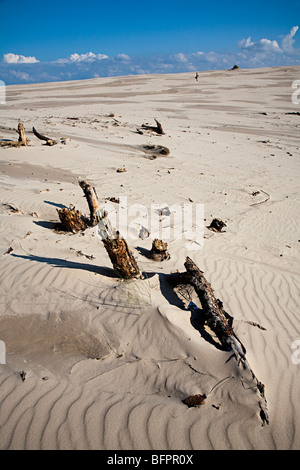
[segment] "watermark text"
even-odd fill
[[[291,360],[292,358],[292,363],[296,365],[300,364],[300,339],[293,341],[291,348],[292,346],[292,349],[296,349],[295,350],[292,355]]]
[[[294,80],[292,84],[292,89],[296,90],[292,93],[292,103],[295,105],[299,105],[300,103],[300,80]]]

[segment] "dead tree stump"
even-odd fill
[[[126,240],[120,238],[119,232],[116,232],[116,238],[107,239],[103,239],[103,243],[105,247],[111,261],[113,265],[114,270],[119,274],[121,278],[128,279],[139,277],[141,277],[139,269],[136,261],[128,247]]]
[[[61,224],[61,228],[65,231],[69,232],[76,233],[80,231],[86,230],[87,226],[80,211],[76,210],[75,210],[74,206],[69,208],[57,209],[58,214]]]
[[[105,248],[113,265],[114,270],[118,273],[121,278],[125,279],[138,278],[142,278],[139,268],[135,259],[131,252],[125,239],[121,238],[119,232],[112,228],[111,224],[105,211],[98,210],[97,214],[98,222],[98,233],[102,240]]]

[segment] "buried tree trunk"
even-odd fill
[[[174,274],[175,284],[190,284],[194,289],[201,303],[202,310],[198,309],[202,316],[201,320],[214,332],[224,348],[233,351],[238,361],[242,363],[244,368],[249,370],[256,385],[256,389],[260,396],[259,405],[261,418],[263,423],[269,423],[266,399],[264,393],[264,385],[258,381],[247,360],[245,355],[246,351],[243,345],[237,337],[232,326],[233,319],[223,308],[222,302],[215,297],[213,290],[210,284],[205,278],[203,273],[191,259],[187,256],[185,264],[186,272],[182,273]]]

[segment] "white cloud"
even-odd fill
[[[242,39],[244,40],[240,41],[239,45],[242,50],[246,50],[251,51],[251,50],[259,52],[259,51],[264,52],[281,52],[281,48],[276,40],[272,40],[266,39],[265,38],[261,39],[257,42],[253,42],[251,41],[251,37],[246,38],[248,39]]]
[[[91,62],[100,61],[104,59],[108,59],[108,56],[104,54],[95,54],[91,52],[87,52],[89,53],[82,54],[74,53],[69,56],[71,57],[59,59],[56,61],[59,63],[72,63]]]
[[[5,54],[0,62],[0,76],[8,84],[29,82],[44,82],[60,80],[78,80],[96,77],[123,76],[141,74],[176,73],[210,70],[231,69],[235,63],[241,68],[265,67],[295,65],[300,65],[300,49],[295,47],[295,36],[299,28],[298,26],[293,26],[288,33],[276,40],[265,38],[253,40],[249,37],[239,42],[235,51],[223,53],[219,51],[202,51],[187,53],[180,52],[170,55],[158,55],[150,57],[131,57],[123,53],[110,57],[104,54],[98,54],[91,52],[80,54],[75,52],[68,57],[49,62],[40,62],[34,57],[29,57],[13,54]],[[36,64],[31,66],[25,64]]]
[[[293,51],[293,45],[295,41],[293,38],[298,30],[299,28],[298,26],[294,26],[290,31],[290,33],[283,38],[282,41],[282,49],[285,51],[289,52]]]
[[[23,81],[27,82],[32,81],[32,80],[29,74],[25,72],[16,71],[12,70],[11,73],[12,76],[15,77],[20,80]]]
[[[288,34],[282,38],[281,47],[276,40],[272,40],[264,38],[256,42],[251,41],[251,36],[239,42],[239,47],[244,51],[248,51],[269,53],[277,53],[284,54],[282,53],[291,54],[296,54],[300,52],[293,47],[295,40],[293,39],[295,35],[299,28],[298,26],[293,26]]]
[[[26,57],[22,55],[19,55],[11,53],[6,53],[8,54],[4,54],[3,59],[4,62],[7,63],[12,64],[31,63],[36,63],[40,61],[36,59],[36,58],[32,56]]]
[[[187,63],[188,61],[187,57],[182,53],[176,53],[178,54],[174,55],[174,59],[178,61],[178,62]]]
[[[126,55],[128,54],[120,53],[122,54],[118,54],[116,57],[117,60],[123,61],[127,62],[130,61],[130,56]]]

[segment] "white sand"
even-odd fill
[[[157,450],[202,449],[300,449],[299,365],[292,363],[292,343],[300,338],[299,299],[299,147],[299,116],[300,106],[291,104],[292,81],[300,78],[300,66],[268,69],[202,72],[197,83],[193,74],[143,76],[7,87],[7,105],[1,108],[0,135],[1,139],[18,138],[14,130],[21,119],[31,141],[27,148],[0,148],[1,203],[0,338],[6,344],[6,364],[0,365],[0,449],[153,449]],[[128,240],[130,247],[147,279],[121,283],[115,276],[108,256],[94,229],[76,235],[55,233],[56,208],[72,205],[86,214],[89,210],[77,181],[79,175],[96,186],[99,198],[128,196],[128,206],[138,202],[150,209],[150,204],[205,204],[206,226],[216,216],[227,223],[224,233],[214,233],[205,228],[204,247],[199,250],[187,250],[185,238],[167,240],[171,259],[157,264],[144,255],[151,247],[151,239]],[[174,270],[184,271],[185,256],[190,256],[204,273],[224,307],[234,318],[235,331],[246,347],[248,360],[257,377],[265,386],[270,424],[263,426],[259,415],[258,398],[245,373],[230,353],[218,349],[192,326],[190,312],[183,309],[166,280]],[[226,379],[208,395],[204,406],[189,409],[181,400],[194,393],[208,394],[217,382]],[[164,145],[170,149],[170,155],[150,160],[140,147],[147,144]],[[32,126],[52,138],[68,137],[67,145],[46,146],[31,133]],[[161,122],[167,135],[138,134],[135,129],[147,122],[154,126],[154,117]],[[266,331],[250,325],[247,321],[258,322]],[[127,172],[118,174],[115,169],[126,166]],[[21,380],[20,371],[26,372],[25,381]]]

